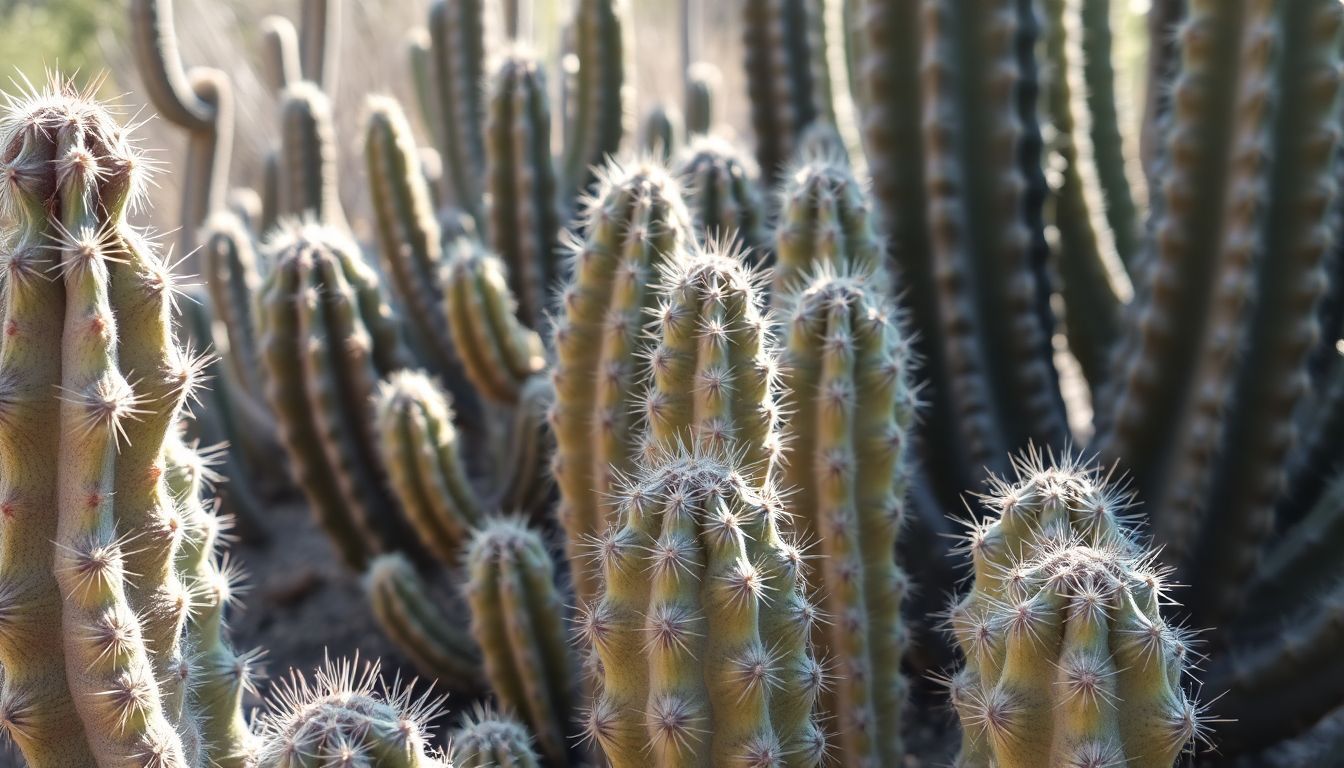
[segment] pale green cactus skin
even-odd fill
[[[540,336],[517,320],[515,296],[510,290],[506,269],[501,260],[489,254],[476,240],[459,238],[446,245],[448,252],[442,279],[446,296],[445,311],[457,355],[461,358],[466,375],[483,397],[498,403],[513,404],[518,402],[527,381],[545,368],[546,360]]]
[[[1183,689],[1192,660],[1187,637],[1163,618],[1162,609],[1169,601],[1166,572],[1155,564],[1155,557],[1119,521],[1131,498],[1105,484],[1101,477],[1068,461],[1048,464],[1034,453],[1019,460],[1017,480],[998,482],[983,501],[991,516],[973,529],[966,546],[974,568],[973,587],[950,611],[949,622],[966,664],[950,681],[952,699],[964,727],[960,766],[1126,765],[1169,768],[1205,729],[1200,709]]]
[[[555,584],[556,568],[541,535],[516,518],[491,518],[473,533],[465,558],[468,580],[464,590],[472,611],[471,631],[484,655],[486,673],[497,699],[505,708],[518,713],[536,736],[538,747],[550,764],[565,765],[578,685],[578,669],[567,642],[564,601]]]
[[[364,587],[374,613],[384,631],[421,671],[446,684],[453,691],[478,691],[485,688],[481,652],[462,619],[465,609],[458,616],[445,609],[442,596],[432,589],[403,555],[393,553],[379,556],[372,560],[364,578]]]
[[[833,718],[836,736],[833,756],[842,765],[898,765],[904,755],[900,729],[885,725],[901,721],[906,684],[899,670],[907,632],[900,614],[907,578],[895,560],[897,534],[904,518],[913,469],[912,445],[918,402],[913,382],[911,352],[902,319],[888,295],[866,275],[853,276],[822,268],[782,312],[781,385],[790,395],[790,415],[783,428],[782,486],[789,488],[792,532],[802,540],[817,542],[815,573],[821,611],[831,619],[816,626],[817,651],[835,664],[833,685],[821,694],[820,711]]]
[[[632,470],[639,449],[633,428],[640,384],[647,377],[648,365],[639,352],[649,345],[642,329],[657,301],[655,289],[661,267],[691,241],[690,221],[678,185],[663,167],[646,162],[625,166],[613,163],[601,174],[602,182],[586,215],[586,237],[571,257],[571,281],[562,294],[562,312],[554,328],[555,362],[551,372],[556,397],[550,418],[557,445],[552,471],[561,491],[560,520],[566,532],[566,550],[580,604],[588,604],[595,598],[597,573],[585,556],[592,538],[601,534],[610,522],[606,503],[620,474]]]
[[[832,157],[808,158],[787,172],[779,185],[779,218],[775,232],[775,263],[773,271],[773,299],[777,302],[804,287],[808,278],[821,267],[854,274],[871,273],[875,281],[886,283],[885,250],[877,229],[869,198],[847,164]]]
[[[420,696],[381,680],[377,664],[360,665],[358,659],[327,664],[311,682],[295,672],[282,682],[259,720],[261,746],[253,764],[257,768],[343,768],[354,765],[363,768],[451,768],[446,758],[429,744],[428,721],[434,717],[443,700]]]
[[[632,477],[618,499],[622,522],[610,530],[596,550],[603,569],[603,594],[583,621],[583,630],[601,661],[601,685],[589,716],[588,728],[614,768],[631,768],[652,762],[664,766],[748,765],[821,766],[827,745],[812,712],[824,675],[809,652],[815,612],[803,595],[801,553],[781,537],[778,525],[787,508],[768,486],[763,486],[718,457],[679,449],[671,454],[652,456]]]
[[[451,755],[456,768],[540,768],[541,763],[532,746],[532,738],[526,727],[512,717],[489,710],[481,709],[463,718],[463,722],[450,734]]]

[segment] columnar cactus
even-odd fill
[[[629,98],[625,77],[627,54],[624,27],[625,3],[621,0],[577,0],[570,26],[574,32],[574,54],[577,60],[578,70],[567,84],[565,123],[565,153],[562,166],[568,194],[585,191],[596,181],[598,172],[619,150],[624,132]]]
[[[564,765],[577,691],[577,668],[567,643],[564,603],[555,584],[555,566],[541,536],[516,518],[496,518],[485,522],[473,535],[466,556],[468,580],[464,590],[471,607],[473,634],[484,655],[486,672],[498,701],[510,710],[518,713],[536,734],[539,749],[551,764]]]
[[[261,20],[260,25],[262,40],[262,73],[268,85],[277,93],[281,93],[287,88],[303,79],[298,33],[294,25],[288,18],[278,15],[270,15]]]
[[[486,687],[481,667],[481,651],[462,621],[448,613],[440,602],[443,598],[417,572],[412,564],[401,554],[393,553],[374,557],[364,577],[365,592],[382,629],[423,672],[445,683],[454,691],[477,691]]]
[[[718,242],[731,240],[735,248],[754,263],[764,263],[768,254],[761,250],[766,245],[765,212],[757,181],[758,172],[753,161],[741,155],[732,144],[719,138],[702,137],[694,139],[681,153],[676,164],[676,171],[682,182],[686,202],[692,217],[695,235],[702,242]]]
[[[405,308],[414,348],[435,372],[445,376],[459,372],[461,367],[453,355],[452,341],[444,322],[444,298],[439,279],[442,262],[441,231],[427,182],[420,170],[419,150],[399,104],[389,97],[371,97],[367,104],[365,156],[384,272],[392,283]]]
[[[523,725],[510,717],[487,709],[480,709],[464,717],[461,724],[450,734],[451,754],[455,766],[459,768],[540,768],[540,762],[532,747],[532,737]]]
[[[639,145],[642,152],[647,156],[665,163],[670,160],[677,143],[676,135],[679,129],[680,115],[674,110],[659,103],[648,110],[640,127]]]
[[[374,546],[369,533],[394,542],[400,531],[379,471],[372,399],[380,375],[402,367],[392,313],[380,297],[377,276],[361,261],[357,246],[338,230],[307,222],[282,231],[268,245],[269,272],[262,290],[259,323],[262,357],[267,373],[267,395],[277,419],[281,441],[289,455],[296,478],[315,514],[337,543],[343,557],[355,568],[361,568]]]
[[[628,768],[652,761],[663,766],[730,765],[816,766],[822,764],[827,742],[812,712],[824,675],[809,651],[809,639],[816,613],[803,594],[802,553],[782,538],[777,527],[786,510],[779,497],[726,460],[708,452],[682,450],[649,456],[618,496],[622,523],[611,528],[595,551],[603,572],[602,596],[585,618],[583,629],[601,660],[601,687],[589,716],[589,730],[614,768]]]
[[[460,238],[447,245],[449,252],[442,279],[446,300],[446,317],[456,352],[462,362],[467,376],[481,395],[491,401],[507,404],[517,403],[529,378],[541,372],[545,366],[544,350],[538,334],[521,324],[515,316],[516,303],[509,289],[505,268],[500,260],[488,254],[478,242],[467,238]]]
[[[255,693],[254,680],[259,653],[236,653],[225,636],[225,611],[234,604],[237,571],[220,552],[220,538],[226,522],[203,504],[204,494],[213,475],[203,456],[173,433],[164,447],[165,479],[182,518],[183,532],[182,543],[175,562],[194,601],[186,629],[185,643],[190,653],[190,692],[192,708],[199,723],[201,743],[207,746],[209,764],[221,768],[245,768],[256,744],[243,713],[244,693]]]
[[[689,139],[709,133],[713,123],[713,104],[714,94],[721,77],[719,70],[711,64],[704,62],[696,62],[686,69],[686,90],[683,110],[684,114],[686,134]]]
[[[833,158],[815,158],[806,161],[785,173],[779,191],[779,215],[775,233],[775,265],[773,271],[773,295],[778,302],[791,291],[801,290],[809,277],[823,265],[837,271],[855,274],[872,273],[875,281],[886,281],[884,245],[877,232],[869,198],[849,167]]]
[[[490,244],[507,266],[508,283],[517,299],[517,317],[529,328],[540,328],[548,310],[560,267],[559,244],[562,216],[550,147],[550,116],[544,75],[536,59],[519,51],[511,51],[502,58],[490,77],[485,134],[486,160],[486,219]]]
[[[311,682],[296,672],[278,686],[258,724],[262,745],[254,763],[257,768],[339,768],[356,765],[378,768],[449,768],[444,756],[429,746],[429,721],[435,717],[442,702],[428,693],[418,696],[381,680],[377,663],[360,666],[358,659],[327,664]]]
[[[4,726],[33,766],[183,766],[201,759],[203,746],[187,698],[187,660],[180,640],[192,601],[176,567],[182,519],[163,479],[163,449],[183,403],[199,383],[201,362],[176,344],[169,315],[178,289],[165,262],[125,218],[146,188],[145,165],[107,110],[60,84],[11,100],[0,126],[0,205],[16,226],[5,245],[4,338],[0,345],[3,392],[0,401],[0,506],[9,511],[0,518],[0,582],[10,620],[0,634],[0,660],[5,670],[0,700]]]
[[[204,270],[207,277],[206,284],[215,314],[226,328],[229,347],[226,360],[235,378],[248,393],[259,397],[262,389],[262,377],[253,310],[256,296],[260,289],[261,279],[251,235],[242,221],[232,212],[223,211],[213,214],[202,230]]]
[[[338,153],[333,115],[329,98],[316,84],[302,80],[286,89],[281,96],[281,123],[278,168],[279,215],[290,217],[311,217],[333,226],[345,226],[345,220],[340,201],[337,175]]]
[[[911,450],[918,400],[913,383],[911,353],[899,314],[882,288],[865,276],[857,277],[822,269],[783,312],[782,387],[791,413],[783,429],[782,487],[788,488],[792,530],[801,540],[815,542],[817,584],[821,611],[831,619],[816,626],[817,651],[835,664],[833,686],[821,694],[820,711],[833,717],[837,734],[835,756],[841,765],[898,765],[903,755],[900,730],[888,724],[901,722],[906,687],[899,670],[906,632],[900,613],[907,580],[895,561],[895,546],[912,477]]]
[[[557,444],[553,470],[562,498],[559,516],[567,536],[566,550],[581,605],[595,598],[597,575],[584,556],[592,538],[602,533],[609,524],[607,502],[621,473],[632,471],[638,450],[633,425],[639,400],[638,385],[647,379],[648,365],[640,352],[648,343],[642,329],[657,301],[655,287],[661,266],[688,245],[691,238],[690,223],[678,184],[659,165],[640,163],[628,166],[611,163],[603,173],[601,186],[586,214],[586,239],[576,246],[571,261],[571,281],[562,294],[563,311],[554,328],[555,363],[552,372],[556,399],[550,417]]]
[[[966,545],[975,568],[972,590],[951,610],[949,623],[966,664],[950,681],[952,697],[964,730],[959,766],[1126,765],[1169,768],[1206,729],[1202,710],[1182,689],[1193,657],[1185,634],[1166,622],[1161,611],[1170,599],[1164,571],[1123,526],[1119,518],[1130,498],[1106,484],[1096,473],[1067,462],[1047,466],[1037,454],[1020,459],[1017,482],[1000,482],[984,501],[992,517],[975,527]]]
[[[480,84],[486,81],[487,72],[485,63],[489,29],[486,17],[486,3],[482,0],[436,0],[431,7],[429,29],[431,37],[432,87],[426,89],[429,99],[424,105],[444,165],[444,198],[474,217],[479,217],[483,211],[483,199],[485,94]]]

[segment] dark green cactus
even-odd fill
[[[278,214],[283,217],[311,217],[338,227],[345,227],[345,217],[341,205],[338,184],[338,152],[330,98],[316,85],[305,80],[289,86],[281,95],[281,124],[278,163]]]
[[[450,734],[451,754],[454,764],[460,768],[540,768],[541,763],[532,746],[532,738],[525,726],[508,716],[486,709],[480,709],[464,717],[460,725]]]
[[[686,69],[686,90],[683,109],[685,117],[685,127],[688,140],[697,136],[708,134],[713,126],[713,117],[714,95],[721,80],[721,74],[717,68],[706,62],[696,62]]]
[[[887,725],[901,722],[906,687],[899,670],[907,633],[900,615],[907,579],[895,561],[896,539],[905,511],[913,464],[911,451],[918,401],[912,379],[913,361],[899,314],[882,288],[865,275],[853,276],[822,268],[783,311],[782,380],[791,412],[783,429],[782,485],[790,489],[791,528],[802,541],[815,541],[817,587],[822,612],[831,619],[816,626],[817,651],[835,664],[833,684],[821,693],[820,711],[834,718],[836,747],[832,754],[841,765],[897,765],[903,757],[900,729]]]
[[[568,647],[564,603],[555,584],[556,568],[541,536],[516,518],[495,518],[486,521],[473,533],[465,558],[468,577],[464,590],[471,607],[472,633],[484,655],[486,673],[499,702],[522,717],[536,736],[539,749],[551,764],[565,764],[578,686],[577,666]]]
[[[397,518],[389,514],[391,502],[381,476],[375,434],[372,396],[380,376],[403,366],[392,314],[380,295],[377,277],[362,261],[357,247],[338,230],[311,223],[296,225],[278,234],[268,245],[269,273],[261,290],[259,324],[262,358],[267,374],[267,394],[297,482],[304,491],[313,510],[350,565],[360,569],[377,546],[367,538],[372,534],[395,546],[403,536]]]
[[[1128,765],[1170,768],[1193,741],[1205,737],[1204,711],[1185,694],[1185,676],[1193,662],[1189,638],[1166,621],[1161,612],[1171,600],[1165,572],[1123,526],[1120,519],[1131,500],[1124,492],[1108,487],[1100,476],[1069,461],[1046,464],[1038,454],[1019,459],[1015,482],[999,481],[983,501],[991,516],[973,529],[966,545],[975,570],[972,589],[950,612],[949,623],[966,664],[950,681],[952,698],[964,729],[961,766]]]
[[[429,122],[446,168],[444,198],[476,218],[483,213],[485,92],[481,87],[487,76],[485,61],[487,46],[486,3],[481,0],[436,0],[431,6],[429,28],[431,37],[432,85],[425,111],[434,116]]]
[[[619,0],[577,0],[570,25],[574,33],[574,53],[577,70],[566,85],[567,89],[565,120],[565,152],[562,166],[565,183],[569,195],[589,189],[597,179],[598,171],[618,152],[625,132],[629,97],[625,80],[627,49],[623,2]]]
[[[261,747],[253,765],[257,768],[339,768],[356,765],[372,768],[448,768],[448,761],[430,745],[429,721],[436,715],[443,701],[427,693],[416,697],[408,690],[381,680],[378,664],[361,664],[356,660],[328,663],[311,682],[295,671],[281,683],[258,722]]]
[[[551,372],[556,398],[550,417],[557,444],[552,471],[562,495],[559,517],[567,536],[566,549],[580,605],[595,598],[597,574],[584,557],[592,538],[601,534],[610,522],[605,501],[615,489],[616,477],[632,470],[639,449],[633,427],[639,396],[637,386],[648,377],[648,364],[639,352],[649,344],[642,331],[649,312],[658,304],[654,287],[663,264],[687,246],[691,238],[690,221],[677,184],[662,167],[644,163],[628,166],[610,164],[602,175],[602,183],[586,214],[586,239],[576,247],[571,263],[571,281],[561,296],[563,311],[554,328],[555,362]]]
[[[674,109],[658,104],[648,110],[640,127],[639,144],[641,150],[644,154],[661,162],[669,162],[677,145],[677,135],[680,129],[680,114]]]
[[[485,134],[486,160],[486,217],[490,245],[506,264],[509,284],[517,300],[517,316],[529,328],[540,328],[553,295],[561,261],[559,239],[562,218],[556,177],[550,150],[550,117],[544,74],[535,59],[516,50],[504,56],[490,77]]]
[[[718,138],[702,137],[694,139],[681,153],[676,164],[677,174],[681,180],[687,205],[691,213],[695,235],[702,242],[730,242],[750,261],[758,264],[768,262],[766,223],[766,213],[757,182],[758,171],[752,161],[739,153],[733,145]]]
[[[811,711],[823,682],[823,671],[810,654],[809,639],[816,613],[803,594],[801,553],[781,536],[777,526],[788,508],[780,498],[729,462],[708,454],[679,452],[649,455],[622,491],[619,500],[620,526],[613,526],[596,550],[603,572],[603,593],[584,620],[583,630],[602,661],[602,684],[589,716],[589,730],[614,768],[644,765],[650,759],[667,766],[746,764],[792,766],[821,766],[826,750],[825,737]]]

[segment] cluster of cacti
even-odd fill
[[[250,725],[243,710],[255,656],[233,652],[222,628],[233,568],[216,553],[220,524],[203,499],[212,471],[179,428],[184,401],[208,370],[216,383],[191,428],[238,444],[230,474],[285,464],[346,563],[362,573],[370,607],[387,635],[417,667],[456,694],[493,696],[448,737],[459,765],[872,766],[943,760],[933,696],[950,699],[961,725],[959,766],[1081,766],[1211,764],[1202,743],[1255,765],[1327,764],[1342,741],[1344,476],[1339,473],[1344,391],[1338,132],[1342,10],[1335,0],[1155,0],[1145,122],[1129,130],[1114,55],[1113,7],[1104,0],[750,0],[741,14],[755,163],[710,121],[716,77],[683,46],[684,104],[650,109],[638,136],[627,135],[631,43],[620,1],[578,0],[567,36],[557,143],[543,71],[520,38],[519,4],[438,0],[408,46],[421,126],[388,96],[368,100],[363,144],[371,211],[342,206],[331,98],[339,6],[307,1],[299,27],[273,16],[262,27],[267,80],[280,95],[280,125],[260,193],[226,194],[232,110],[225,76],[182,67],[167,0],[132,0],[132,20],[147,93],[162,114],[189,132],[180,243],[201,245],[209,300],[180,312],[183,331],[222,359],[200,358],[176,342],[171,271],[125,217],[143,191],[143,165],[107,112],[66,89],[15,99],[0,129],[0,214],[6,223],[0,381],[0,720],[33,766],[440,766],[425,723],[439,702],[375,686],[376,672],[347,662],[279,687],[277,701]],[[969,513],[965,570],[947,564],[948,515],[988,479],[991,489]],[[1177,580],[1201,638],[1175,624],[1168,587]],[[239,475],[224,499],[250,510],[254,483]],[[938,635],[926,603],[959,591]],[[1114,469],[1109,476],[1072,457],[1075,444]],[[958,655],[945,692],[923,683]]]

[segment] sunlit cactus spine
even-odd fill
[[[206,456],[182,441],[175,433],[164,447],[165,479],[183,520],[183,539],[175,562],[194,601],[184,640],[190,656],[190,701],[200,728],[200,741],[207,749],[209,764],[221,768],[245,768],[257,745],[244,714],[244,696],[256,693],[255,680],[260,652],[236,653],[225,634],[226,610],[235,604],[239,573],[222,552],[221,537],[230,522],[205,505],[205,496],[211,483],[223,479],[214,475]]]
[[[459,440],[448,398],[439,386],[422,371],[398,371],[380,383],[375,398],[375,418],[380,456],[387,469],[395,496],[422,543],[437,558],[446,564],[456,564],[472,529],[483,519],[482,503],[471,484],[459,453]]]
[[[718,242],[728,240],[753,263],[763,263],[767,254],[761,250],[767,245],[766,214],[757,178],[758,172],[753,161],[741,153],[731,144],[719,138],[701,137],[692,139],[679,155],[676,162],[676,171],[682,183],[684,196],[692,217],[695,236],[703,242]]]
[[[479,709],[463,718],[459,726],[451,732],[449,739],[452,746],[451,755],[454,765],[458,768],[540,768],[541,763],[533,748],[531,735],[526,727],[510,716],[486,709]]]
[[[661,266],[688,246],[692,238],[690,220],[677,183],[663,167],[652,163],[611,164],[603,171],[601,184],[585,214],[585,240],[574,245],[570,266],[571,277],[561,296],[561,313],[554,327],[555,360],[551,373],[556,397],[549,417],[557,440],[552,472],[561,491],[559,517],[566,534],[566,552],[581,605],[595,598],[597,573],[584,556],[593,537],[600,535],[610,522],[606,503],[620,474],[632,470],[639,449],[634,428],[640,385],[648,377],[648,365],[641,351],[649,345],[643,330],[650,311],[657,305],[656,286]]]
[[[268,245],[268,270],[260,298],[261,355],[267,374],[266,392],[297,483],[303,490],[315,515],[335,540],[347,563],[361,570],[369,555],[378,550],[377,540],[398,542],[399,526],[381,476],[373,418],[373,396],[380,376],[402,367],[395,322],[380,293],[377,276],[362,262],[358,247],[337,229],[307,222],[281,231]]]
[[[545,368],[545,355],[539,335],[521,323],[516,316],[516,302],[509,288],[506,268],[501,260],[489,254],[476,240],[459,238],[447,245],[447,261],[441,278],[446,296],[445,315],[453,339],[455,352],[461,360],[466,374],[480,395],[494,402],[507,404],[518,403],[527,380]]]
[[[773,284],[775,302],[784,299],[790,291],[801,290],[810,275],[823,267],[854,274],[872,273],[875,281],[886,281],[885,248],[877,230],[871,204],[866,192],[847,165],[833,158],[819,157],[806,160],[786,173],[779,188],[779,215],[775,230]]]
[[[601,661],[601,685],[589,714],[588,729],[614,768],[631,768],[652,761],[665,766],[734,765],[820,766],[826,753],[826,739],[812,711],[825,676],[809,650],[816,613],[803,594],[802,553],[781,537],[778,528],[787,508],[770,487],[753,480],[713,452],[682,449],[649,454],[619,494],[620,523],[612,527],[595,550],[602,567],[602,592],[581,625]]]
[[[521,717],[535,734],[540,752],[553,764],[565,764],[578,686],[577,666],[568,645],[564,601],[555,583],[556,567],[540,534],[528,528],[522,520],[508,517],[488,520],[473,534],[465,557],[468,579],[464,590],[471,608],[472,633],[483,653],[487,675],[498,702]]]
[[[900,614],[907,578],[896,562],[896,540],[904,518],[913,472],[913,439],[918,403],[909,342],[901,317],[885,289],[863,274],[854,275],[822,267],[782,311],[781,382],[790,414],[783,429],[782,487],[787,487],[792,529],[801,540],[815,543],[814,581],[821,611],[830,618],[816,627],[817,650],[834,664],[832,687],[821,694],[820,711],[834,718],[836,758],[841,765],[897,765],[903,757],[900,729],[889,725],[901,722],[906,685],[899,669],[908,634]]]
[[[975,571],[972,589],[950,611],[949,624],[966,664],[950,681],[951,698],[963,725],[963,744],[959,766],[1130,765],[1170,768],[1207,728],[1203,711],[1185,691],[1194,660],[1189,638],[1162,615],[1170,600],[1165,570],[1121,520],[1131,498],[1098,474],[1069,460],[1054,462],[1033,453],[1019,460],[1016,481],[998,481],[983,502],[991,516],[973,528],[966,545]]]
[[[355,765],[370,768],[450,768],[447,759],[430,744],[429,722],[437,715],[443,701],[427,693],[417,696],[409,689],[382,681],[378,664],[360,664],[357,658],[328,664],[310,681],[295,671],[274,690],[259,721],[260,748],[252,765],[256,768],[342,768]]]
[[[507,52],[496,65],[489,79],[485,140],[486,229],[491,246],[507,266],[507,278],[517,301],[517,317],[529,328],[541,328],[553,296],[561,262],[559,238],[562,218],[557,180],[550,149],[550,118],[545,76],[537,60],[519,49]]]
[[[0,509],[0,588],[8,620],[0,633],[0,658],[5,670],[0,702],[4,726],[32,766],[94,766],[185,765],[205,757],[187,694],[189,666],[181,640],[192,600],[174,562],[181,543],[182,519],[163,478],[163,448],[184,404],[200,381],[202,361],[176,344],[170,315],[178,288],[167,264],[126,218],[145,192],[146,166],[108,110],[59,82],[11,100],[0,123],[0,203],[16,227],[7,234],[3,307],[6,332],[0,346]]]
[[[364,588],[374,614],[384,632],[421,671],[446,685],[452,691],[478,691],[485,687],[481,652],[464,622],[451,615],[441,602],[445,597],[432,588],[403,555],[393,552],[373,558],[364,577]]]

